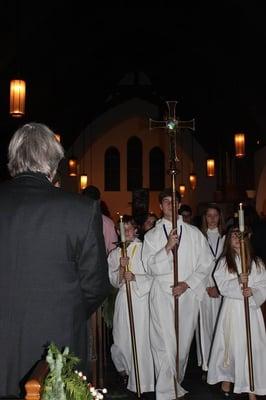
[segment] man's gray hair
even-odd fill
[[[10,174],[12,177],[20,173],[32,171],[33,172],[40,172],[46,175],[51,179],[53,178],[57,170],[59,162],[64,156],[64,151],[62,146],[56,138],[55,134],[44,124],[32,122],[24,125],[15,132],[10,142],[8,150],[8,167]]]

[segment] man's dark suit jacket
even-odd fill
[[[66,346],[84,361],[86,357],[86,320],[100,305],[109,292],[109,282],[105,248],[102,230],[102,219],[97,202],[73,193],[69,193],[54,187],[44,175],[39,173],[24,173],[0,185],[0,396],[18,394],[18,383],[42,355],[47,344],[54,341],[59,348]]]

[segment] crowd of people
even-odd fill
[[[221,383],[221,392],[226,399],[233,393],[248,393],[250,400],[256,399],[256,395],[265,395],[266,391],[263,376],[266,365],[266,335],[261,306],[266,301],[266,282],[265,259],[259,250],[256,255],[251,247],[256,232],[251,230],[251,221],[247,218],[248,230],[245,234],[245,246],[249,268],[248,274],[242,272],[241,267],[239,226],[236,218],[225,228],[223,213],[217,204],[211,203],[207,205],[201,217],[200,229],[192,224],[192,209],[187,205],[181,205],[181,196],[176,191],[176,206],[179,210],[176,229],[172,229],[172,189],[166,189],[159,194],[160,209],[162,213],[159,219],[153,215],[152,224],[137,227],[132,216],[126,216],[125,224],[126,238],[129,243],[127,259],[123,257],[119,246],[108,255],[110,281],[118,290],[114,315],[112,357],[116,369],[123,377],[128,389],[136,393],[135,373],[131,349],[125,282],[132,282],[133,306],[136,311],[136,339],[140,354],[139,363],[140,381],[143,392],[152,391],[154,375],[154,390],[156,394],[156,400],[171,400],[178,397],[186,397],[186,388],[182,386],[186,370],[192,340],[195,334],[198,364],[202,369],[202,379],[209,384]],[[249,298],[252,333],[254,380],[254,392],[250,390],[244,309],[244,297]],[[178,377],[176,363],[176,335],[174,313],[176,295],[179,303],[179,322]],[[178,284],[174,286],[173,261],[173,249],[178,245]],[[137,229],[141,231],[142,244],[138,237]],[[130,272],[126,272],[125,265],[130,267]],[[247,289],[242,285],[248,283]],[[152,216],[147,215],[147,221]]]
[[[115,224],[106,212],[99,189],[92,185],[85,189],[82,195],[66,192],[56,184],[56,171],[64,153],[53,132],[43,124],[28,123],[14,133],[9,146],[9,169],[12,179],[0,185],[0,353],[0,397],[17,396],[23,392],[23,385],[34,364],[45,352],[49,343],[53,341],[60,347],[68,346],[81,360],[80,368],[86,373],[88,369],[88,320],[99,308],[112,289],[116,289],[112,334],[111,357],[125,387],[132,392],[137,392],[136,363],[133,356],[128,306],[127,286],[131,291],[140,389],[142,393],[156,392],[156,400],[170,400],[187,397],[187,391],[183,384],[192,341],[195,336],[198,364],[202,371],[202,379],[209,384],[221,383],[221,390],[226,398],[232,393],[248,393],[250,400],[256,399],[256,395],[266,395],[264,372],[266,368],[266,334],[261,306],[266,300],[265,246],[262,237],[263,227],[248,207],[244,240],[248,273],[243,273],[241,269],[240,238],[238,222],[234,220],[225,228],[222,211],[217,204],[208,203],[196,227],[193,223],[191,206],[181,204],[180,193],[175,193],[177,215],[176,228],[172,227],[173,197],[172,189],[166,188],[158,196],[161,216],[148,212],[141,225],[137,225],[132,215],[123,216],[123,236],[121,230],[121,220]],[[249,298],[254,372],[254,391],[250,391],[244,309],[244,298]],[[174,280],[174,263],[178,264],[178,281]],[[178,298],[178,338],[175,317],[177,304]]]

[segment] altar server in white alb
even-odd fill
[[[127,388],[132,392],[136,392],[135,375],[131,343],[131,338],[128,309],[125,280],[129,281],[131,287],[132,303],[134,319],[136,342],[139,372],[141,392],[150,392],[154,391],[154,370],[149,335],[149,304],[148,300],[152,279],[146,274],[141,261],[141,255],[142,243],[137,237],[137,228],[132,216],[123,216],[125,231],[125,236],[127,247],[127,257],[122,257],[121,250],[119,247],[111,251],[108,257],[109,271],[109,276],[111,284],[119,290],[116,298],[113,322],[113,339],[114,343],[111,348],[111,356],[117,370],[126,381],[128,380]],[[129,268],[129,272],[126,272],[126,264]]]
[[[196,338],[198,365],[201,366],[203,371],[207,371],[208,367],[208,363],[213,335],[222,298],[214,281],[212,275],[218,259],[223,249],[225,237],[223,234],[224,230],[222,213],[220,208],[215,204],[209,204],[205,210],[202,217],[202,232],[207,239],[208,243],[208,251],[212,258],[212,265],[207,287],[200,305],[200,315]],[[204,373],[203,378],[206,379],[206,373]]]
[[[224,298],[213,343],[209,365],[207,380],[209,384],[215,384],[222,381],[222,391],[229,395],[231,383],[235,384],[232,390],[236,393],[249,393],[249,400],[256,400],[256,395],[266,395],[266,332],[262,313],[260,307],[266,299],[266,273],[264,263],[254,255],[251,248],[248,237],[245,238],[245,246],[248,257],[247,263],[249,271],[248,275],[241,273],[240,245],[238,228],[231,228],[226,238],[223,254],[214,273],[214,278],[221,294]],[[244,297],[249,297],[250,321],[253,358],[254,382],[255,392],[250,394],[246,335],[246,330],[244,310]],[[247,289],[242,289],[242,284],[245,282],[249,283]]]
[[[172,229],[172,189],[166,189],[158,195],[163,217],[157,222],[155,227],[146,233],[144,240],[142,258],[144,266],[149,274],[153,277],[153,282],[150,295],[151,330],[150,334],[152,350],[155,364],[156,388],[156,400],[171,400],[176,398],[174,383],[174,377],[176,377],[176,340],[174,319],[174,296],[179,296],[179,376],[177,380],[181,383],[185,374],[190,348],[197,322],[200,302],[206,289],[207,282],[210,272],[212,258],[208,251],[206,239],[199,229],[183,222],[182,217],[178,215],[177,226],[177,231]],[[178,242],[178,268],[179,282],[177,286],[173,288],[173,261],[172,250]],[[178,383],[178,397],[183,396],[187,391]],[[176,191],[177,210],[180,204],[180,194]]]

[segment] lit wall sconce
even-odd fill
[[[75,177],[76,175],[77,177],[77,159],[73,157],[68,160],[68,172],[69,176]]]
[[[190,172],[189,178],[190,186],[192,190],[195,190],[197,183],[197,176],[196,174],[192,172],[191,174]]]
[[[215,176],[215,160],[213,159],[207,159],[207,175],[208,177],[212,177]]]
[[[184,197],[186,189],[184,182],[183,184],[182,182],[179,186],[179,192],[182,198],[183,197]]]
[[[11,80],[10,85],[10,115],[13,117],[22,117],[25,113],[25,104],[26,88],[26,84],[24,80]]]
[[[61,140],[61,135],[59,134],[55,134],[56,141],[57,140],[60,144]]]
[[[235,149],[235,155],[237,158],[241,158],[245,156],[245,134],[243,133],[238,133],[234,135]]]
[[[88,182],[88,178],[87,174],[83,173],[85,174],[81,174],[80,177],[80,190],[84,190],[87,186]]]

